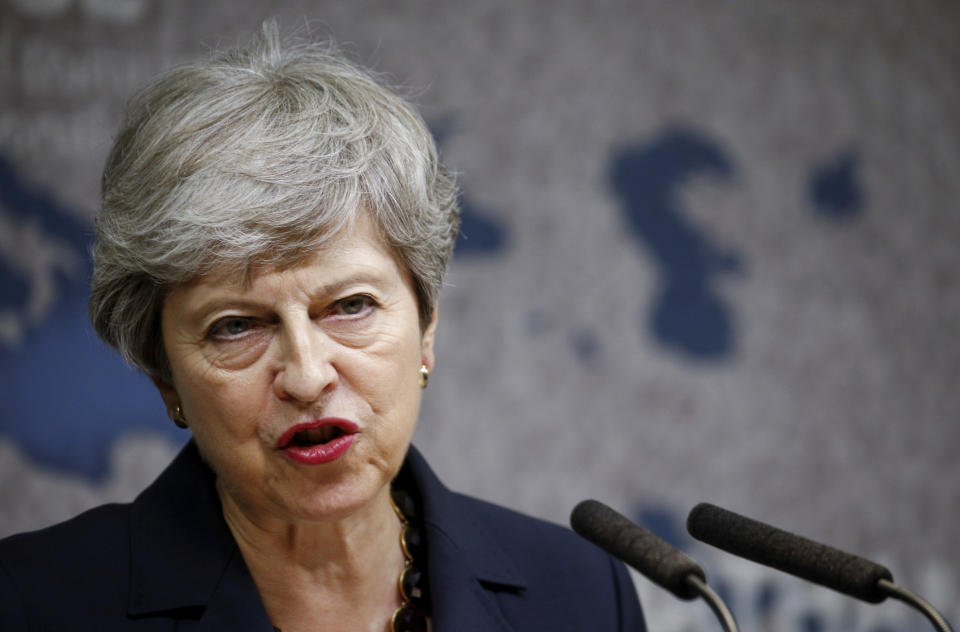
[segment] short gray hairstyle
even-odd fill
[[[102,207],[97,223],[89,313],[97,334],[132,364],[158,380],[171,381],[160,324],[163,302],[170,288],[226,266],[244,270],[290,266],[303,261],[365,211],[370,213],[381,235],[412,279],[422,328],[432,316],[457,235],[459,222],[456,182],[439,160],[433,136],[415,109],[368,72],[348,61],[329,44],[302,42],[283,46],[275,23],[267,22],[253,45],[176,68],[152,81],[131,100],[122,126],[107,161],[102,180]]]

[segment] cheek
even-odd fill
[[[412,385],[417,385],[422,353],[422,343],[418,327],[411,327],[407,327],[381,333],[378,337],[377,343],[362,350],[354,357],[355,362],[347,361],[352,366],[354,378],[364,385],[364,390],[369,393],[381,392],[383,397],[394,397],[405,392]]]
[[[191,424],[198,441],[212,442],[224,437],[240,439],[256,435],[258,429],[256,421],[263,410],[265,389],[255,375],[233,375],[226,379],[214,379],[216,371],[211,371],[202,376],[194,376],[187,382],[188,386],[183,393],[185,410],[190,411],[195,417]]]
[[[355,364],[355,370],[350,381],[357,387],[373,414],[391,428],[398,429],[415,425],[420,403],[421,391],[419,384],[420,352],[418,339],[415,344],[407,343],[393,349],[392,353],[374,358],[368,356],[365,362]]]

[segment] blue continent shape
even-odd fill
[[[858,177],[860,158],[857,151],[851,149],[841,153],[826,163],[815,167],[809,178],[809,198],[817,214],[830,219],[842,220],[855,217],[864,211],[865,196]]]
[[[645,325],[659,341],[669,349],[693,359],[714,360],[723,359],[732,352],[735,338],[730,310],[712,285],[717,275],[739,271],[742,266],[740,256],[733,251],[716,246],[686,217],[678,194],[691,177],[712,176],[723,181],[731,179],[734,170],[733,163],[718,143],[699,133],[679,128],[666,131],[649,142],[625,148],[614,155],[608,172],[611,185],[621,202],[621,208],[629,233],[654,261],[658,275],[658,288],[654,303]]]
[[[43,465],[98,481],[108,473],[110,445],[122,434],[136,429],[168,435],[181,441],[187,438],[165,419],[163,404],[149,379],[126,366],[118,355],[98,340],[89,324],[86,307],[91,264],[89,252],[92,235],[91,227],[42,191],[30,187],[19,178],[11,162],[0,155],[0,211],[12,221],[27,223],[74,254],[79,269],[53,273],[56,291],[53,306],[39,322],[31,322],[26,307],[36,282],[0,253],[0,287],[3,291],[1,306],[24,323],[24,334],[17,343],[0,343],[0,381],[4,386],[4,404],[0,409],[0,435],[14,442],[26,455]]]
[[[498,254],[503,250],[506,239],[506,232],[502,224],[486,209],[480,209],[466,194],[461,193],[459,197],[461,212],[461,219],[460,230],[454,248],[455,255],[463,257],[490,256]]]
[[[497,255],[504,249],[507,239],[507,230],[491,211],[476,204],[462,189],[458,196],[461,213],[460,231],[454,246],[455,255],[461,258],[485,257]],[[453,119],[448,117],[432,121],[429,126],[438,146],[442,146],[454,128]]]

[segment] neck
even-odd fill
[[[294,632],[300,628],[324,629],[320,623],[328,617],[340,623],[332,627],[343,630],[345,622],[363,617],[367,622],[356,621],[355,629],[380,630],[399,603],[397,578],[405,562],[399,545],[400,523],[389,500],[390,488],[386,485],[369,503],[349,516],[334,521],[300,522],[279,520],[273,517],[251,516],[226,492],[219,490],[225,518],[238,544],[272,621],[285,632]]]

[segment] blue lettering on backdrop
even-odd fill
[[[845,219],[854,217],[864,210],[864,195],[857,176],[860,158],[856,150],[849,150],[841,153],[830,161],[815,168],[810,176],[809,183],[809,197],[815,211],[822,216],[834,219]]]
[[[16,334],[0,339],[0,380],[6,393],[0,412],[0,435],[16,443],[28,456],[45,465],[96,480],[107,474],[110,444],[124,432],[140,429],[164,433],[181,440],[187,438],[165,418],[163,405],[149,379],[124,365],[120,357],[97,339],[87,319],[91,227],[44,192],[33,189],[19,179],[12,164],[0,156],[0,219],[5,229],[14,231],[19,238],[36,242],[30,263],[14,253],[24,245],[0,242],[0,280],[3,315],[16,327]]]
[[[614,156],[609,173],[613,188],[622,201],[621,207],[628,227],[637,244],[650,254],[659,273],[659,288],[647,325],[656,339],[673,351],[697,359],[724,359],[734,348],[734,333],[729,309],[712,284],[717,275],[739,271],[741,267],[740,257],[735,253],[716,246],[685,217],[678,195],[683,185],[692,177],[706,175],[728,180],[733,172],[732,162],[718,144],[701,134],[687,129],[671,129],[646,143],[627,148]]]

